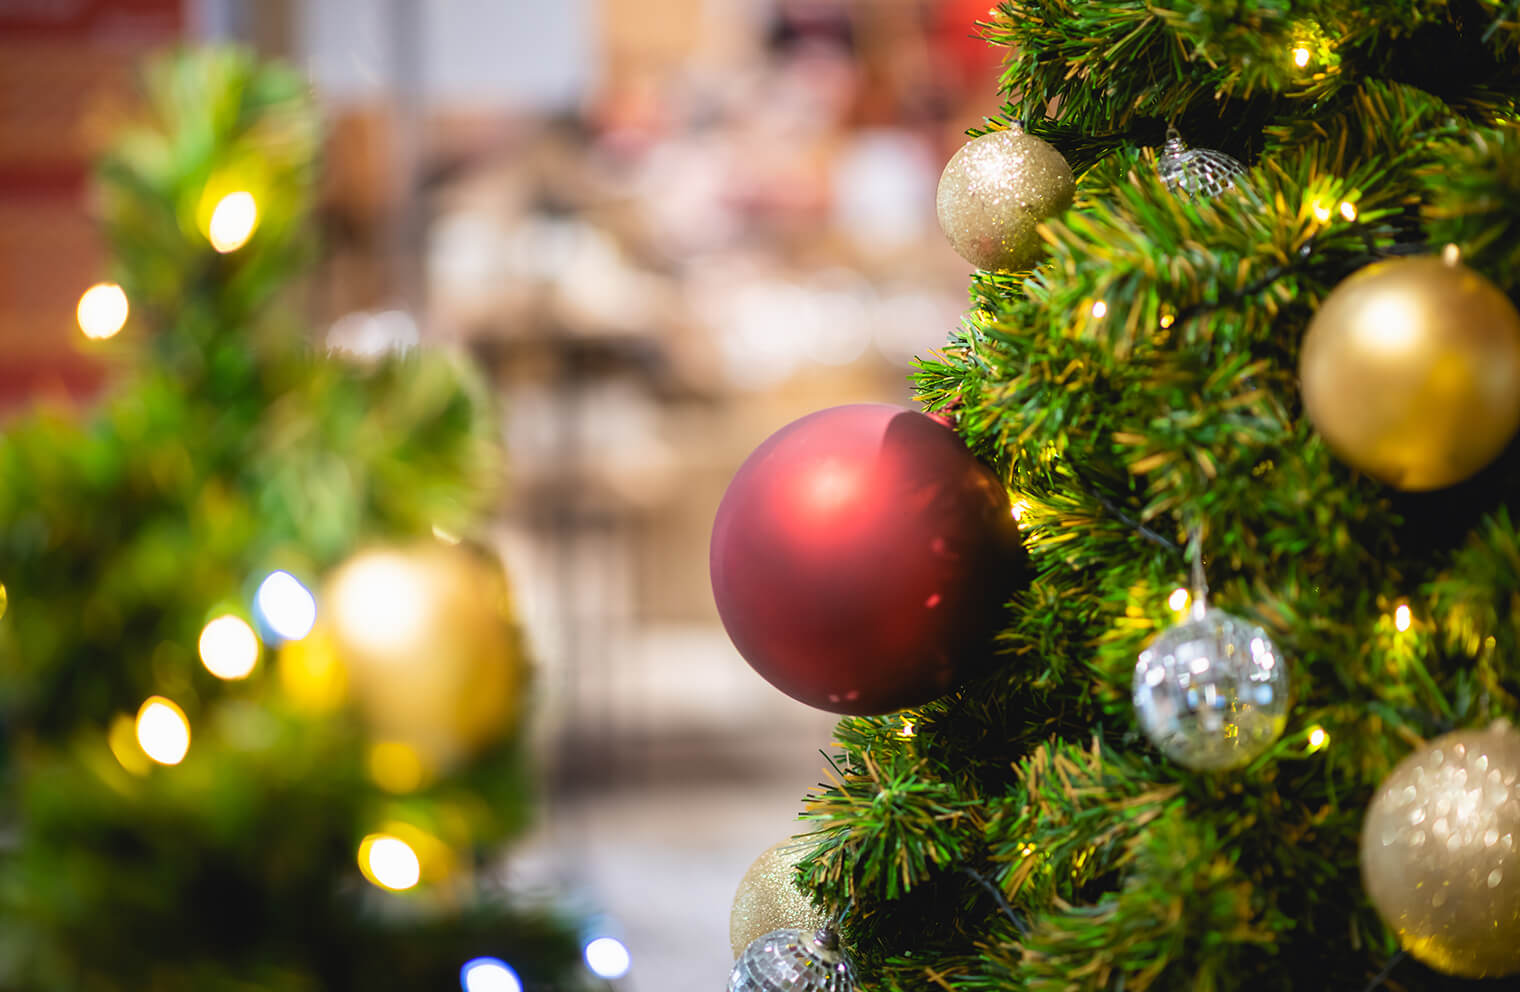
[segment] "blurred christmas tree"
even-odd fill
[[[874,527],[877,561],[905,529],[927,548],[921,509],[952,483],[931,472],[881,498],[879,468],[864,488],[799,453],[780,489],[750,489],[809,423],[779,433],[735,479],[714,535],[714,579],[725,621],[748,658],[790,692],[842,713],[835,781],[806,803],[817,830],[796,844],[781,885],[794,878],[833,916],[865,987],[886,990],[1338,990],[1475,988],[1520,971],[1520,735],[1511,726],[1520,696],[1520,312],[1520,19],[1504,1],[1083,3],[1007,0],[990,12],[985,36],[1008,49],[1006,106],[946,167],[938,210],[954,247],[979,267],[965,324],[916,377],[919,394],[1006,483],[1032,567],[991,570],[893,599],[867,568],[827,608],[895,646],[880,670],[749,634],[749,618],[803,615],[814,640],[837,632],[778,580],[755,593],[743,576],[830,569],[845,526]],[[957,608],[988,583],[1012,595],[995,648],[965,649],[944,632],[923,644],[931,612]],[[828,943],[790,935],[750,944],[730,988],[802,988],[756,979],[778,956],[838,969]],[[899,454],[918,414],[902,413],[861,447],[870,467]],[[923,673],[960,672],[960,687],[935,699],[895,647],[910,627]],[[792,499],[773,532],[739,545],[726,513],[762,529],[774,498]],[[970,559],[953,547],[928,563]]]
[[[526,673],[501,573],[488,556],[446,542],[487,507],[497,469],[486,397],[465,366],[425,351],[364,362],[310,353],[289,288],[309,258],[305,233],[315,179],[316,118],[299,77],[234,50],[174,53],[146,67],[147,118],[125,134],[100,169],[98,206],[115,253],[115,283],[95,288],[80,304],[81,328],[131,374],[88,419],[42,413],[8,425],[0,442],[0,989],[14,990],[283,990],[511,988],[505,968],[485,963],[473,983],[460,968],[478,957],[505,959],[529,988],[573,988],[580,951],[573,931],[547,911],[519,908],[490,880],[488,858],[524,824],[531,809],[518,726]]]

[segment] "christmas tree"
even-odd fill
[[[853,669],[811,701],[842,713],[831,780],[804,804],[813,829],[793,845],[780,876],[813,900],[865,988],[884,990],[1413,990],[1500,987],[1492,978],[1520,973],[1520,749],[1512,721],[1520,694],[1520,453],[1520,314],[1520,19],[1501,1],[1088,3],[1006,0],[980,29],[1006,51],[1005,103],[945,169],[938,211],[954,247],[977,266],[964,326],[914,374],[919,397],[1005,485],[1030,563],[971,561],[954,594],[991,586],[1007,601],[995,637],[973,650],[942,634],[916,648],[932,668],[935,644],[954,644],[955,688],[928,692],[919,675]],[[824,490],[754,488],[809,421],[776,435],[735,479],[714,532],[714,581],[724,619],[745,657],[795,696],[817,688],[792,679],[799,648],[756,638],[746,624],[760,597],[740,587],[731,517],[765,494]],[[729,987],[759,989],[772,960],[803,961],[844,989],[840,952],[804,933],[751,943]],[[919,596],[850,618],[898,638],[944,599]],[[901,485],[872,541],[891,548],[926,512]],[[892,679],[883,707],[852,708],[848,685]],[[766,589],[774,625],[807,608],[778,583]],[[859,520],[880,493],[875,474],[863,495],[828,489]],[[851,593],[858,600],[907,579],[862,570]],[[823,682],[857,659],[809,658],[807,678]],[[871,434],[870,459],[904,450],[890,430]],[[785,527],[812,526],[819,511],[798,496]],[[946,485],[943,470],[920,473],[920,490]],[[812,528],[814,545],[843,540],[834,529]],[[736,920],[754,903],[742,887]],[[824,566],[799,555],[792,571]]]
[[[486,393],[463,363],[428,351],[367,359],[316,353],[300,334],[318,141],[317,117],[298,74],[229,49],[168,54],[146,66],[144,118],[125,131],[99,169],[95,205],[114,252],[114,281],[85,294],[78,318],[98,357],[119,367],[118,384],[92,412],[39,412],[6,425],[0,441],[0,989],[13,990],[295,990],[574,987],[579,951],[575,932],[551,910],[527,906],[493,881],[491,858],[532,812],[519,732],[525,670],[500,569],[464,536],[487,507],[497,469]]]

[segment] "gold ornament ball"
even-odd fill
[[[1038,223],[1067,209],[1073,201],[1076,183],[1069,165],[1052,145],[1016,127],[975,137],[956,152],[946,166],[939,181],[936,202],[939,224],[956,252],[967,261],[985,270],[1015,270],[1030,267],[1044,254],[1044,245],[1036,230]]]
[[[775,930],[794,929],[810,933],[828,925],[829,917],[825,912],[816,908],[796,885],[794,872],[798,862],[807,852],[807,841],[787,839],[769,848],[754,861],[741,880],[734,899],[730,920],[730,934],[733,953],[736,960],[754,940]]]
[[[357,707],[376,739],[408,744],[431,771],[447,767],[511,732],[517,719],[524,671],[507,603],[506,586],[500,568],[464,548],[431,542],[412,546],[380,548],[362,552],[347,561],[329,578],[321,604],[325,623]]]
[[[1307,415],[1334,451],[1352,466],[1404,490],[1435,490],[1465,480],[1496,458],[1520,427],[1520,314],[1504,293],[1472,269],[1435,256],[1376,262],[1353,274],[1330,292],[1308,327],[1299,361],[1302,393]]]
[[[1508,975],[1520,971],[1520,800],[1515,786],[1520,775],[1520,734],[1505,722],[1484,730],[1463,730],[1440,737],[1406,757],[1380,786],[1366,814],[1361,839],[1361,863],[1364,886],[1383,920],[1396,932],[1402,945],[1416,958],[1443,973],[1470,978]]]

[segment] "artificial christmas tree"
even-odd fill
[[[1008,484],[1035,576],[1008,606],[996,669],[913,711],[841,721],[833,782],[805,802],[815,828],[797,880],[834,917],[863,987],[878,990],[1458,990],[1519,968],[1520,909],[1494,894],[1519,867],[1506,830],[1518,796],[1506,742],[1520,693],[1519,457],[1513,448],[1510,306],[1520,285],[1520,27],[1512,5],[1498,2],[1091,3],[1009,0],[989,13],[986,38],[1009,49],[1000,129],[1014,121],[1054,145],[1078,176],[1074,205],[1039,228],[1048,256],[1032,272],[977,272],[965,325],[915,376],[918,392]],[[1358,363],[1337,382],[1300,363],[1307,328],[1336,288],[1372,262],[1445,255],[1410,265],[1449,293],[1482,295],[1497,318],[1478,328],[1444,320],[1462,301],[1405,281],[1328,318]],[[1317,397],[1353,419],[1359,404],[1405,418],[1407,452],[1384,432],[1372,452],[1320,430],[1306,394],[1312,374]],[[1207,614],[1238,617],[1231,631],[1181,631],[1207,584]],[[1362,827],[1379,786],[1412,751],[1421,755],[1375,809],[1377,826]],[[1464,755],[1443,755],[1441,734],[1468,730]],[[1463,425],[1459,417],[1482,397],[1495,414]],[[1401,488],[1403,465],[1433,466]]]
[[[100,170],[98,208],[115,251],[115,282],[80,304],[80,322],[98,354],[132,369],[88,417],[41,413],[6,425],[0,449],[0,700],[0,988],[7,992],[300,990],[485,987],[576,988],[579,952],[574,932],[551,911],[519,906],[492,881],[489,857],[524,824],[530,805],[518,731],[524,669],[500,567],[467,545],[443,547],[432,533],[465,533],[489,496],[496,465],[482,390],[455,360],[421,351],[361,365],[303,344],[291,282],[309,258],[304,232],[315,179],[316,119],[298,76],[231,50],[166,55],[146,68],[147,120],[125,133]],[[313,596],[330,571],[338,588]]]

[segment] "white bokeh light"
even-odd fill
[[[522,992],[523,987],[516,973],[505,962],[495,958],[484,957],[474,959],[466,963],[461,970],[461,986],[464,992]]]
[[[617,979],[627,974],[631,966],[631,956],[626,946],[616,938],[603,936],[592,940],[584,947],[584,957],[589,968],[598,976],[605,979]]]
[[[315,625],[317,608],[314,596],[299,580],[286,571],[275,571],[268,575],[260,585],[255,596],[255,604],[259,614],[270,630],[286,641],[298,641],[307,636]]]
[[[259,642],[255,633],[246,621],[234,615],[228,614],[216,618],[206,624],[200,636],[198,646],[202,662],[213,675],[224,680],[239,680],[247,677],[255,667],[259,654]]]

